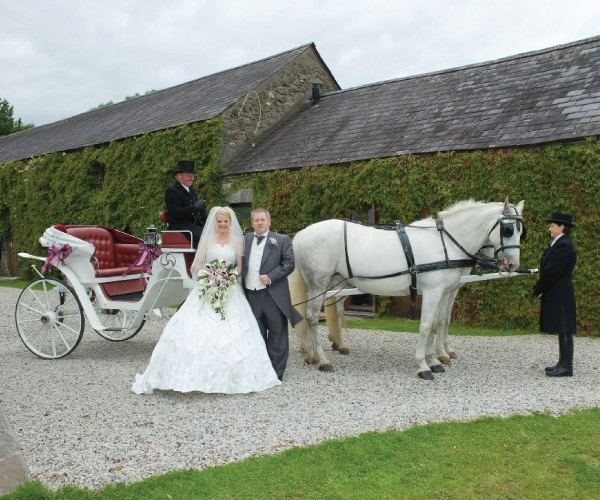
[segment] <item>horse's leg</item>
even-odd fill
[[[455,287],[457,288],[449,293],[449,297],[446,309],[445,320],[442,326],[441,338],[443,351],[447,354],[448,358],[448,362],[450,362],[450,358],[456,358],[457,356],[455,352],[449,344],[449,324],[451,320],[453,306],[459,287]]]
[[[451,355],[446,350],[445,338],[447,335],[447,331],[449,316],[451,313],[453,302],[455,295],[455,291],[444,294],[440,303],[435,323],[436,333],[435,354],[441,363],[446,364],[450,364]]]
[[[332,364],[327,358],[319,341],[318,334],[318,326],[320,313],[323,302],[322,294],[326,289],[327,282],[324,285],[316,286],[309,284],[308,289],[308,295],[311,299],[308,303],[305,319],[308,322],[309,336],[312,342],[312,347],[316,354],[319,370],[324,371],[333,371],[334,369]]]
[[[425,357],[427,364],[433,372],[440,373],[445,371],[436,354],[435,343],[436,336],[435,332],[439,327],[441,315],[445,313],[445,309],[447,294],[443,294],[435,312],[432,327],[427,337]]]
[[[431,332],[438,307],[442,297],[442,291],[437,288],[433,290],[423,291],[421,311],[420,330],[415,357],[415,361],[418,366],[418,376],[424,380],[434,380],[431,367],[427,364],[426,355],[428,339]],[[433,366],[439,365],[439,362]]]
[[[313,346],[312,338],[310,338],[308,321],[306,321],[308,292],[307,287],[297,267],[288,278],[291,300],[294,306],[304,319],[294,327],[295,332],[300,344],[300,351],[304,356],[306,364],[316,364],[317,360],[317,354]]]
[[[349,350],[343,340],[342,334],[343,322],[344,298],[332,297],[324,301],[325,306],[326,320],[328,328],[328,340],[330,340],[332,344],[332,348],[341,354],[345,355],[349,354]]]

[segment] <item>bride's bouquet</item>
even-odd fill
[[[234,285],[238,277],[238,271],[235,263],[230,263],[215,258],[214,260],[206,264],[204,269],[198,270],[199,293],[201,308],[210,301],[210,305],[213,310],[220,315],[222,320],[226,320],[226,313],[225,309],[227,296]]]

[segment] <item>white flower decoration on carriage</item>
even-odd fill
[[[275,246],[279,245],[278,244],[277,240],[273,237],[270,237],[268,240],[271,245]]]

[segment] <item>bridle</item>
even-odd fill
[[[498,253],[510,248],[520,248],[520,244],[508,245],[504,245],[504,239],[512,237],[514,235],[515,227],[516,226],[517,231],[521,232],[520,237],[520,241],[525,241],[527,232],[524,225],[522,217],[515,206],[511,205],[509,206],[514,209],[515,214],[503,214],[497,220],[488,233],[488,239],[495,227],[499,225],[500,237],[500,246],[494,250],[494,255],[497,255]]]

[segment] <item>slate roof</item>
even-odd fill
[[[0,138],[0,164],[12,160],[41,155],[53,151],[64,151],[108,142],[198,121],[202,121],[215,117],[239,98],[245,95],[311,48],[316,49],[312,43],[267,58],[140,97],[88,112],[66,119]]]
[[[228,166],[228,175],[259,171],[339,163],[407,154],[522,146],[569,140],[600,134],[600,36],[573,43],[484,63],[359,87],[325,94],[317,104],[308,107]]]

